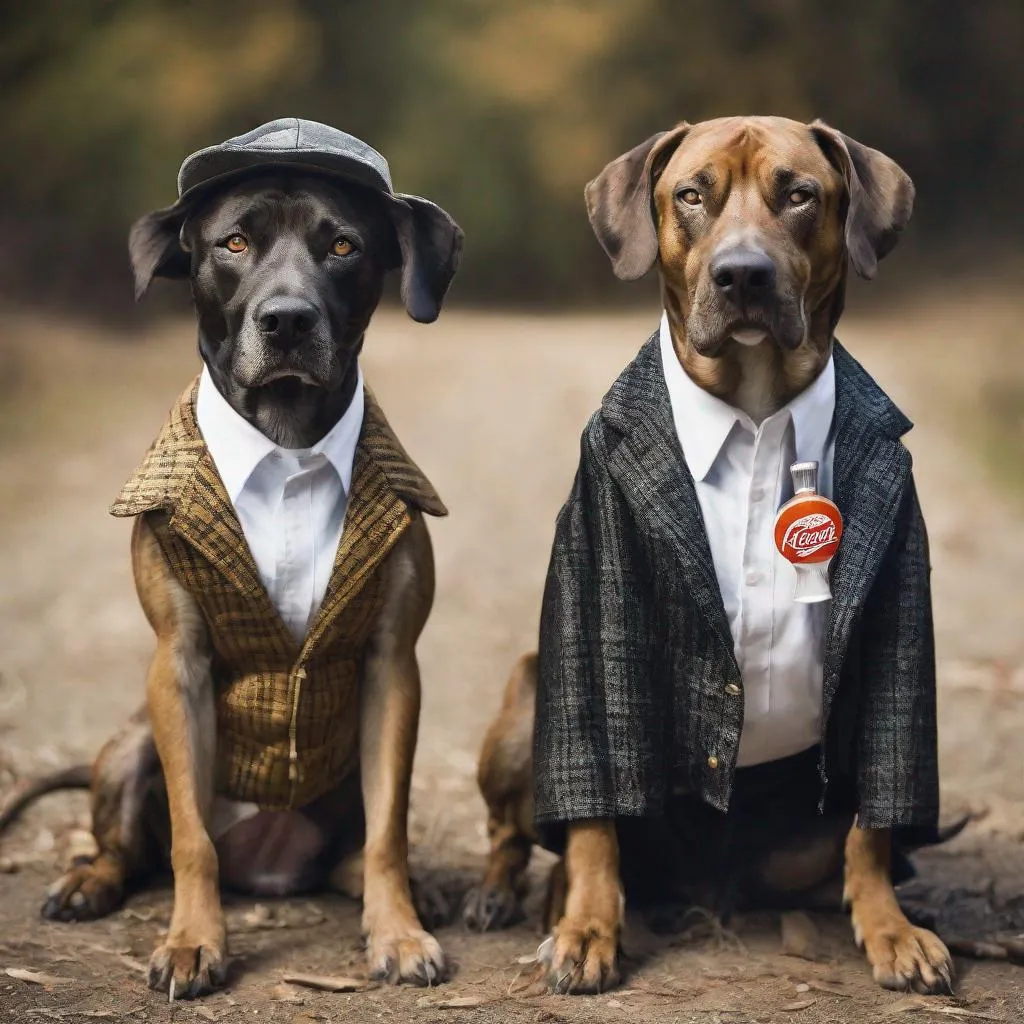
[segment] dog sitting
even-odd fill
[[[661,326],[613,386],[584,432],[576,483],[558,519],[541,616],[539,653],[518,661],[480,756],[479,782],[488,807],[491,851],[485,882],[467,899],[465,918],[475,928],[498,927],[521,913],[525,868],[535,841],[563,854],[550,885],[542,964],[553,991],[596,992],[616,983],[624,899],[684,900],[728,913],[735,905],[838,906],[840,877],[856,933],[880,985],[935,993],[950,989],[953,963],[941,940],[908,922],[894,896],[904,842],[935,837],[938,809],[935,680],[927,540],[902,435],[911,425],[833,335],[843,307],[848,265],[869,279],[910,218],[914,186],[894,161],[826,126],[772,118],[726,118],[661,132],[611,163],[585,190],[590,222],[618,277],[633,280],[658,265],[664,311]],[[792,495],[788,467],[799,459],[820,464],[820,490],[837,502],[846,526],[831,568],[831,603],[794,604],[795,572],[775,549],[771,531],[778,507]]]
[[[407,865],[407,809],[421,695],[415,645],[433,603],[434,569],[424,514],[446,514],[437,493],[402,448],[361,375],[358,358],[388,270],[400,268],[402,301],[413,320],[433,322],[459,262],[463,233],[445,211],[423,199],[394,193],[384,157],[352,136],[313,122],[286,118],[190,156],[181,167],[178,202],[142,218],[131,230],[130,251],[139,297],[155,276],[190,279],[198,322],[202,375],[183,393],[164,429],[113,505],[112,514],[134,518],[132,561],[139,599],[157,638],[144,709],[101,751],[92,774],[92,815],[98,855],[77,863],[51,887],[42,913],[50,919],[83,920],[109,913],[121,903],[126,884],[170,855],[175,904],[168,933],[151,958],[149,984],[174,996],[196,996],[223,982],[228,955],[219,886],[277,896],[327,883],[363,900],[370,971],[380,979],[430,984],[445,977],[445,956],[414,910]]]

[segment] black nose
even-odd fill
[[[256,309],[254,317],[260,330],[273,345],[284,350],[295,347],[308,337],[321,319],[321,313],[314,305],[305,299],[289,296],[276,296],[264,300]]]
[[[759,251],[736,247],[719,254],[713,259],[709,269],[711,277],[719,292],[741,307],[765,303],[773,297],[776,283],[776,268],[770,257]]]

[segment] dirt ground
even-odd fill
[[[87,811],[83,794],[50,797],[31,811],[0,845],[13,873],[0,874],[0,1021],[272,1021],[632,1021],[769,1022],[887,1021],[913,1012],[922,1020],[1024,1021],[1024,968],[960,959],[957,997],[928,1000],[876,990],[842,915],[818,915],[811,960],[782,953],[778,916],[742,917],[730,931],[658,936],[632,921],[626,935],[627,977],[621,990],[594,998],[554,997],[522,989],[527,959],[539,944],[537,901],[547,859],[536,857],[530,920],[506,933],[477,937],[452,924],[437,934],[458,968],[454,981],[436,990],[372,988],[347,995],[316,992],[281,983],[289,972],[359,975],[358,908],[339,898],[228,902],[234,966],[227,991],[193,1004],[169,1004],[143,986],[143,966],[171,908],[167,884],[133,896],[124,910],[101,922],[71,926],[40,921],[43,892]],[[454,902],[479,873],[486,848],[483,809],[474,784],[476,749],[514,655],[532,645],[554,517],[571,483],[581,429],[600,396],[656,324],[654,314],[539,317],[453,313],[428,329],[385,311],[370,329],[364,369],[398,432],[448,503],[452,516],[433,525],[439,592],[419,652],[426,687],[411,819],[415,864],[444,881]],[[91,757],[107,734],[140,702],[151,639],[133,594],[128,561],[129,525],[106,516],[106,507],[160,426],[168,407],[196,369],[191,324],[169,321],[130,339],[11,313],[0,318],[0,757],[22,774]],[[1022,377],[1021,303],[958,287],[956,302],[941,295],[845,322],[840,335],[918,425],[909,438],[933,548],[945,817],[968,807],[980,816],[957,841],[918,857],[917,899],[942,910],[948,926],[999,930],[1024,878],[1024,526],[1018,492],[997,482],[989,452],[993,435],[1020,460],[1024,442],[990,420],[990,395]],[[44,986],[16,976],[19,968],[55,976]]]

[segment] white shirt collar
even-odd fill
[[[675,426],[686,460],[694,479],[700,481],[706,477],[736,424],[756,434],[758,428],[746,414],[699,387],[684,371],[673,346],[667,314],[663,314],[660,329],[660,345],[663,368]],[[807,388],[771,417],[789,416],[793,421],[797,461],[821,460],[828,441],[835,409],[835,376],[832,356],[818,376]]]
[[[230,499],[235,503],[258,465],[271,453],[278,452],[301,458],[321,454],[326,457],[339,475],[345,495],[349,494],[356,446],[361,432],[364,410],[364,388],[362,372],[359,367],[355,392],[348,408],[329,433],[310,449],[294,450],[280,448],[234,410],[216,387],[205,365],[199,383],[196,405],[196,417],[199,428]]]

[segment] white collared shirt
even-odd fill
[[[818,743],[821,737],[824,642],[828,602],[801,605],[794,602],[795,569],[776,549],[773,533],[777,510],[793,493],[789,467],[795,460],[819,462],[818,491],[831,498],[834,445],[835,374],[832,358],[808,388],[758,426],[746,414],[703,390],[684,372],[673,347],[667,317],[663,316],[660,333],[662,361],[676,432],[694,481],[742,679],[745,711],[737,765],[746,766],[788,757]]]
[[[331,431],[311,449],[291,450],[278,447],[241,416],[224,400],[204,367],[196,401],[196,421],[238,518],[268,596],[297,641],[302,642],[319,608],[328,585],[342,531],[351,483],[355,451],[363,422],[364,396],[361,369],[351,404]]]

